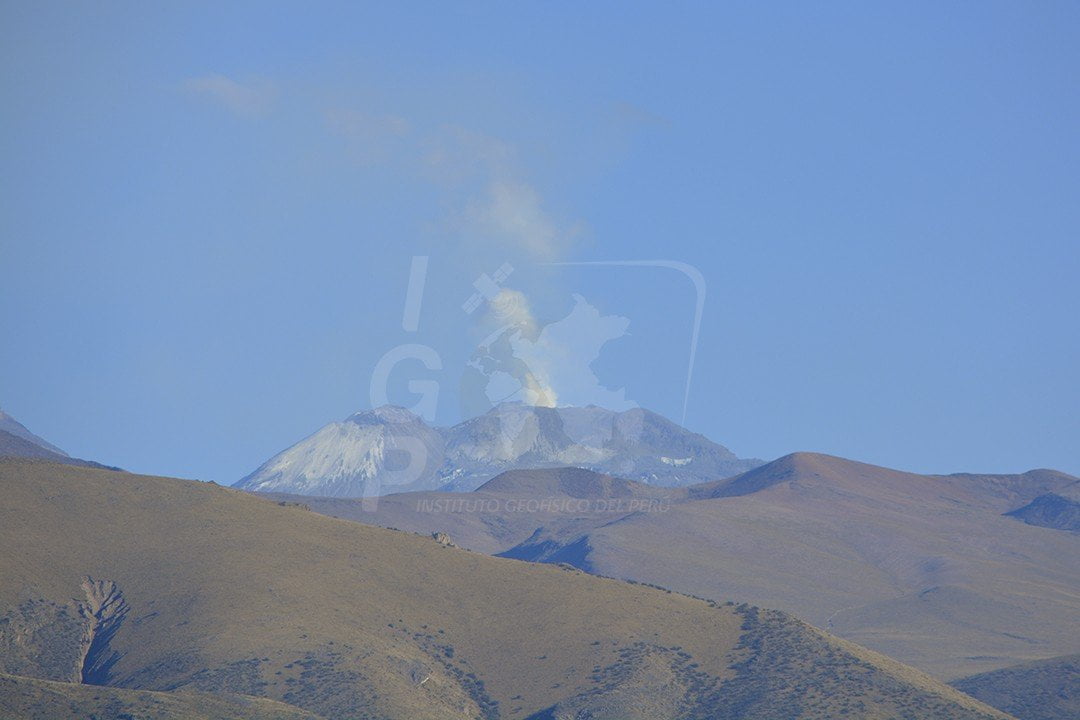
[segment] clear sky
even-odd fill
[[[424,346],[434,370],[407,356],[387,373],[387,398],[402,405],[437,385],[436,420],[451,424],[478,405],[466,370],[485,334],[498,324],[489,304],[465,314],[474,278],[510,263],[503,308],[538,331],[569,314],[579,298],[615,330],[588,368],[602,387],[680,420],[698,292],[690,275],[671,267],[551,265],[579,261],[677,260],[699,272],[705,295],[685,423],[744,456],[771,457],[809,449],[920,472],[1012,471],[1051,466],[1080,475],[1080,6],[1073,2],[717,3],[366,3],[6,3],[0,8],[0,407],[67,452],[140,471],[233,482],[273,454],[328,422],[369,406],[376,364],[403,344]],[[583,370],[551,331],[545,363],[560,403],[589,399],[572,386]],[[404,316],[413,256],[429,257],[414,330]]]

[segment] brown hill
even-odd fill
[[[823,633],[780,613],[719,604],[560,568],[486,557],[421,537],[324,517],[297,507],[206,484],[28,461],[0,460],[0,545],[0,671],[58,680],[87,679],[119,688],[162,691],[193,690],[251,695],[282,701],[327,717],[340,718],[598,718],[822,718],[850,714],[862,717],[976,718],[1005,717],[916,671]]]
[[[315,511],[421,532],[443,530],[464,547],[529,560],[570,563],[596,573],[647,582],[714,599],[730,597],[779,608],[946,679],[1002,667],[1034,657],[1050,657],[1073,651],[1080,633],[1080,549],[1077,536],[1022,524],[1002,514],[1043,494],[1076,484],[1076,478],[1045,469],[1019,475],[918,475],[822,455],[799,452],[727,480],[668,491],[659,502],[629,507],[595,501],[581,509],[553,507],[543,512],[511,512],[491,494],[448,495],[441,506],[424,493],[381,498],[375,513],[347,503],[312,503]],[[526,493],[533,487],[552,488],[535,477],[550,471],[537,471],[520,483],[511,472],[499,479],[499,486]]]

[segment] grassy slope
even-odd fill
[[[332,717],[429,718],[465,717],[518,718],[571,703],[601,717],[653,717],[638,710],[624,714],[628,688],[653,685],[655,702],[682,704],[687,718],[706,707],[709,692],[748,696],[732,717],[767,717],[767,698],[754,695],[755,683],[770,682],[789,689],[800,718],[828,717],[835,703],[864,703],[866,718],[897,716],[901,707],[922,709],[915,717],[968,718],[996,716],[989,709],[937,682],[793,622],[782,632],[749,631],[744,613],[691,598],[559,568],[498,559],[441,546],[430,539],[337,520],[212,485],[26,461],[0,460],[0,579],[0,614],[31,604],[42,612],[65,603],[76,616],[83,576],[115,581],[130,609],[104,654],[117,653],[108,675],[110,685],[159,690],[191,688],[271,697]],[[779,648],[811,642],[819,644],[798,667],[770,661],[751,673],[731,668],[732,660],[758,657],[764,643]],[[54,652],[56,675],[71,675],[64,653]],[[826,667],[811,662],[815,651],[832,657]],[[657,680],[670,675],[682,678],[675,690]],[[809,692],[821,696],[800,706]],[[746,645],[752,634],[758,649]]]
[[[954,686],[986,702],[1026,720],[1069,720],[1080,717],[1080,653],[1072,655],[1025,663],[955,681]]]
[[[311,499],[315,511],[419,532],[446,531],[459,545],[497,554],[525,542],[537,543],[537,559],[577,557],[587,547],[582,565],[601,574],[639,580],[710,598],[734,598],[790,611],[845,637],[948,679],[1026,660],[1076,651],[1075,638],[1080,635],[1080,536],[1026,525],[1001,514],[1044,492],[1075,483],[1076,479],[1050,470],[1007,476],[970,475],[922,476],[805,452],[786,457],[731,480],[667,492],[672,504],[667,512],[625,513],[551,513],[418,511],[419,503],[433,499],[491,501],[517,495],[558,496],[560,482],[543,482],[538,473],[494,481],[499,493],[397,495],[380,498],[377,513],[365,512],[359,501]],[[557,552],[569,544],[574,553]]]
[[[288,705],[261,698],[192,692],[164,693],[57,682],[0,673],[0,717],[33,720],[55,720],[59,718],[82,718],[102,720],[127,717],[140,720],[219,720],[225,718],[232,720],[318,720],[318,716]]]

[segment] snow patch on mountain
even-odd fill
[[[236,485],[247,490],[341,497],[359,497],[417,490],[471,491],[506,470],[554,467],[578,467],[660,486],[678,486],[725,478],[760,465],[761,461],[740,459],[723,447],[652,412],[638,408],[617,412],[594,406],[553,408],[504,403],[477,417],[448,428],[434,430],[407,409],[390,406],[354,414],[344,421],[332,423],[272,458]]]
[[[384,458],[385,452],[384,436],[377,428],[370,426],[365,427],[349,422],[336,422],[326,426],[304,440],[271,459],[256,472],[257,479],[252,480],[251,489],[263,491],[311,491],[328,482],[338,482],[345,478],[363,480],[375,477]]]
[[[254,491],[279,492],[338,497],[363,497],[403,491],[435,489],[440,483],[435,472],[443,463],[442,438],[419,418],[403,408],[387,406],[371,411],[356,413],[343,421],[330,423],[295,445],[276,455],[238,483],[238,487]]]
[[[693,461],[693,457],[683,458],[670,458],[665,456],[661,456],[660,459],[665,464],[677,467],[681,467],[689,464]]]

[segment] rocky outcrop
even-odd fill
[[[456,547],[456,545],[448,534],[444,532],[436,531],[432,533],[432,537],[439,545],[450,547]]]

